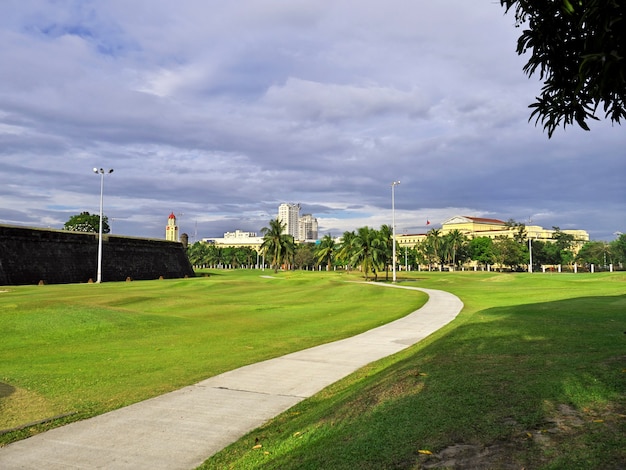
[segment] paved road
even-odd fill
[[[231,371],[179,390],[92,418],[64,426],[0,448],[0,469],[43,469],[52,470],[83,469],[114,469],[189,470],[198,466],[213,454],[292,406],[369,363],[398,352],[419,341],[454,319],[463,307],[462,302],[453,295],[442,291],[386,284],[375,285],[418,290],[429,294],[429,300],[422,308],[398,320],[350,338],[315,347]]]

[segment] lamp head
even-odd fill
[[[93,168],[93,172],[97,174],[98,173],[98,169],[97,168]]]

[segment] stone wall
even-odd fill
[[[63,283],[81,283],[96,280],[98,241],[98,234],[0,225],[0,285],[13,285],[36,284],[41,281],[52,284]],[[195,275],[181,243],[162,240],[103,235],[102,281],[123,281],[129,278],[136,280],[143,280],[163,278],[179,278]]]

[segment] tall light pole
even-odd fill
[[[400,181],[395,181],[391,183],[392,193],[392,271],[393,273],[392,280],[395,284],[396,280],[396,252],[395,217],[395,186],[400,184]]]
[[[100,193],[100,202],[99,225],[98,252],[97,267],[97,277],[96,282],[101,284],[102,278],[102,269],[103,231],[103,197],[104,175],[112,173],[114,170],[110,168],[107,172],[102,168],[94,168],[93,170],[95,174],[100,174],[101,178]]]
[[[529,259],[528,272],[531,273],[533,272],[533,268],[532,251],[532,240],[530,236],[528,237],[529,251]]]

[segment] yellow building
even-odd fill
[[[504,236],[512,238],[517,232],[517,228],[507,226],[506,222],[497,219],[463,216],[455,216],[448,219],[443,222],[440,230],[441,235],[445,235],[455,230],[459,231],[470,239],[478,237],[488,237],[493,239]],[[526,237],[533,240],[548,241],[552,241],[555,230],[542,228],[541,226],[533,225],[525,225]],[[427,233],[421,234],[411,234],[397,235],[396,238],[399,246],[404,247],[413,247],[418,243],[426,239]],[[574,250],[577,251],[585,242],[589,241],[589,234],[583,230],[562,230],[563,233],[569,234],[574,237]]]
[[[255,232],[246,232],[238,230],[234,232],[226,232],[223,238],[203,238],[202,241],[220,247],[232,247],[237,248],[248,247],[253,249],[259,253],[263,241],[263,237],[258,237]]]

